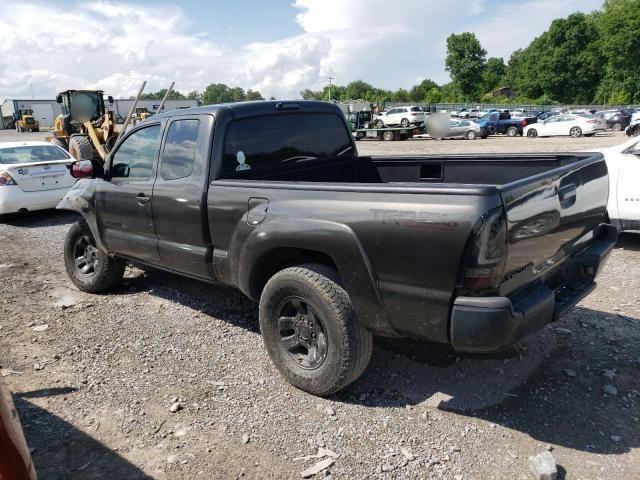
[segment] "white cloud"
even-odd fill
[[[459,0],[437,1],[405,0],[395,3],[385,0],[295,0],[294,6],[299,12],[294,20],[303,28],[303,33],[276,41],[234,45],[212,40],[217,32],[195,32],[191,18],[197,14],[167,4],[150,7],[118,2],[77,2],[74,7],[63,11],[47,3],[30,3],[24,0],[2,0],[0,20],[0,96],[30,96],[31,86],[37,96],[51,97],[58,91],[70,88],[100,88],[115,96],[129,96],[136,92],[142,80],[148,80],[147,92],[166,87],[174,80],[180,91],[201,90],[209,83],[220,82],[259,90],[266,96],[295,97],[303,87],[320,88],[331,74],[340,85],[359,78],[386,88],[410,87],[419,78],[430,78],[443,83],[448,77],[444,70],[445,38],[452,32],[475,31],[490,55],[508,56],[512,50],[524,46],[545,29],[553,18],[566,15],[576,9],[576,2],[569,0],[525,0],[496,10],[491,0]],[[585,0],[579,4],[582,10],[597,8],[601,0]]]

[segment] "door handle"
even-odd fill
[[[151,198],[146,196],[144,193],[139,193],[136,197],[137,202],[141,205],[143,205],[147,203],[151,200]]]

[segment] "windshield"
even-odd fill
[[[80,122],[84,122],[98,118],[102,115],[102,94],[94,92],[71,92],[69,95],[69,105],[64,105],[67,114],[70,114],[73,120]]]
[[[223,165],[225,174],[247,176],[247,172],[315,160],[326,160],[343,156],[353,156],[352,137],[340,117],[332,114],[305,113],[279,114],[243,119],[232,122],[226,130]]]
[[[37,146],[24,146],[9,148],[0,148],[0,164],[6,165],[37,162],[63,160],[72,158],[64,151],[53,145],[39,145]]]

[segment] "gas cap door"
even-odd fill
[[[265,198],[253,197],[248,200],[247,224],[254,226],[260,224],[267,216],[269,201]]]

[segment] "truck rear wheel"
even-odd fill
[[[94,158],[94,153],[91,141],[88,136],[82,135],[72,135],[69,140],[69,153],[77,160],[88,160]]]
[[[284,377],[294,386],[315,395],[325,396],[337,392],[357,379],[367,367],[372,351],[372,335],[357,323],[349,297],[339,282],[338,275],[334,269],[319,264],[304,264],[299,266],[287,268],[277,273],[268,281],[261,295],[259,314],[260,327],[265,345],[272,362]]]
[[[385,131],[384,133],[383,131],[382,137],[384,141],[393,141],[395,137],[394,132],[392,131]]]
[[[97,247],[95,240],[88,226],[83,220],[72,225],[67,235],[64,246],[64,257],[65,267],[69,277],[76,287],[82,291],[90,293],[98,293],[110,290],[116,287],[122,280],[126,264],[124,260],[111,257]]]
[[[513,126],[510,126],[507,130],[506,132],[507,136],[511,137],[515,137],[518,133],[518,131],[517,127]]]

